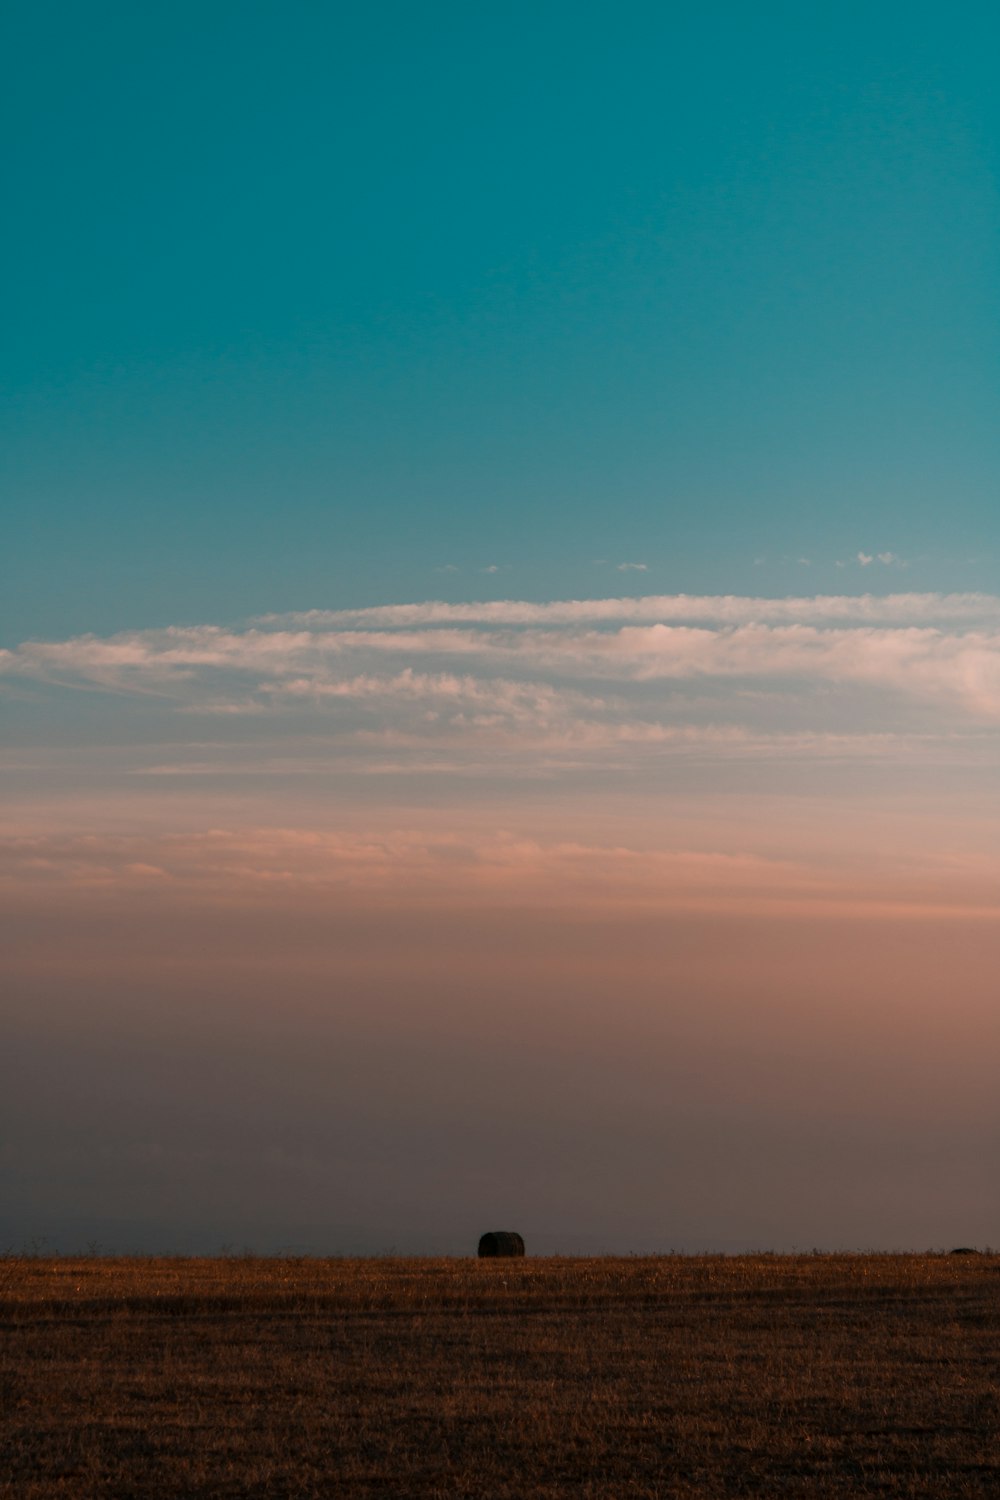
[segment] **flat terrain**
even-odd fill
[[[798,1257],[471,1260],[71,1259],[7,1258],[0,1263],[0,1491],[4,1497],[407,1496],[529,1497],[896,1496],[1000,1496],[1000,1258],[989,1256],[812,1256]]]

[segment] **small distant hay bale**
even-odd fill
[[[507,1231],[492,1231],[484,1234],[480,1239],[478,1249],[478,1257],[523,1257],[525,1253],[524,1241],[519,1233]]]
[[[979,1254],[979,1252],[975,1247],[961,1246],[952,1249],[949,1253],[952,1255],[961,1255],[966,1256]]]

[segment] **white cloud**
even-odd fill
[[[351,625],[390,628],[404,626],[457,624],[508,625],[549,625],[630,621],[703,623],[715,625],[745,623],[754,621],[896,623],[932,624],[990,622],[1000,625],[1000,597],[976,593],[950,594],[912,593],[794,596],[775,598],[733,595],[662,595],[542,602],[507,600],[465,603],[429,601],[414,604],[374,606],[355,610],[317,610],[259,617],[258,625],[302,626],[310,629],[339,628]]]
[[[644,572],[648,570],[647,564],[639,562],[622,562],[617,565],[617,570],[622,572],[629,571],[633,571]]]
[[[874,555],[859,551],[857,554],[857,560],[862,567],[868,567],[874,562]]]
[[[431,603],[276,617],[240,630],[203,626],[74,638],[63,642],[31,642],[0,654],[0,674],[53,685],[163,698],[185,711],[249,717],[277,704],[422,702],[430,712],[479,720],[565,715],[589,720],[596,713],[658,724],[671,714],[670,685],[703,680],[718,697],[756,683],[785,698],[800,720],[808,713],[805,695],[821,687],[838,692],[848,713],[862,714],[859,692],[874,689],[898,699],[955,710],[992,722],[1000,718],[1000,601],[990,595],[899,595],[767,599],[677,596],[540,603],[515,601],[462,605]],[[610,708],[605,685],[632,700],[632,707]],[[888,699],[880,707],[878,728],[892,727]],[[597,695],[580,691],[588,681],[601,685]]]

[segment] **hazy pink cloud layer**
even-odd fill
[[[266,827],[136,835],[22,835],[0,839],[0,888],[11,904],[59,906],[60,893],[105,895],[160,907],[191,902],[256,907],[262,903],[302,907],[336,901],[339,909],[476,910],[523,908],[568,913],[581,922],[594,913],[742,912],[778,916],[892,916],[897,919],[953,918],[995,920],[1000,916],[1000,856],[957,859],[927,853],[916,862],[911,854],[872,866],[872,851],[859,849],[855,861],[832,860],[821,851],[798,860],[745,852],[651,848],[550,841],[502,832],[479,838],[427,828],[352,833]]]
[[[245,887],[317,882],[385,890],[398,900],[506,899],[518,887],[534,900],[656,903],[800,901],[993,910],[996,871],[985,855],[983,830],[995,828],[1000,672],[1000,601],[985,595],[903,595],[777,599],[667,597],[468,605],[418,604],[273,617],[241,628],[179,627],[25,644],[0,656],[0,678],[19,733],[0,768],[16,791],[4,861],[21,859],[17,878],[137,879]],[[117,855],[112,836],[134,840],[132,858]],[[885,815],[906,805],[887,836]],[[182,783],[200,788],[184,801]]]
[[[931,1244],[989,1238],[985,1162],[997,1144],[994,1073],[1000,885],[1000,601],[983,595],[901,595],[803,599],[667,598],[407,605],[265,617],[241,627],[187,626],[25,644],[0,654],[0,690],[10,730],[0,769],[7,792],[0,870],[16,1129],[0,1151],[0,1185],[14,1219],[68,1239],[117,1222],[127,1243],[211,1248],[235,1239],[323,1248],[459,1249],[487,1221],[511,1221],[550,1249],[772,1244]]]

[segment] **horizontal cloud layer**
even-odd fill
[[[387,626],[451,623],[507,624],[511,625],[638,621],[732,624],[763,622],[948,623],[987,622],[1000,625],[1000,598],[978,593],[952,594],[902,593],[885,596],[850,595],[767,598],[728,595],[714,596],[680,595],[557,601],[539,603],[511,600],[456,604],[439,601],[378,606],[352,610],[315,610],[263,616],[258,623],[326,628],[350,625]]]
[[[891,698],[990,723],[1000,718],[1000,600],[980,595],[897,595],[768,600],[687,597],[471,605],[421,604],[271,618],[242,629],[202,626],[80,637],[60,642],[30,642],[0,654],[0,675],[43,683],[166,696],[189,709],[247,714],[311,703],[425,703],[429,712],[478,730],[503,722],[531,726],[605,719],[662,723],[667,693],[679,684],[704,683],[709,694],[769,691],[801,715],[804,694],[824,690],[882,695],[882,709],[865,706],[865,729],[891,727]],[[857,703],[836,727],[848,728]]]
[[[995,859],[957,863],[932,856],[896,861],[880,872],[820,859],[789,859],[746,852],[642,847],[534,837],[511,833],[478,834],[410,827],[356,832],[292,828],[247,827],[176,833],[64,835],[49,833],[0,838],[0,887],[10,901],[29,907],[64,892],[101,901],[120,898],[161,911],[180,905],[268,906],[313,913],[412,908],[417,911],[483,908],[562,912],[576,919],[660,911],[828,916],[859,915],[996,920],[1000,913],[1000,863]]]

